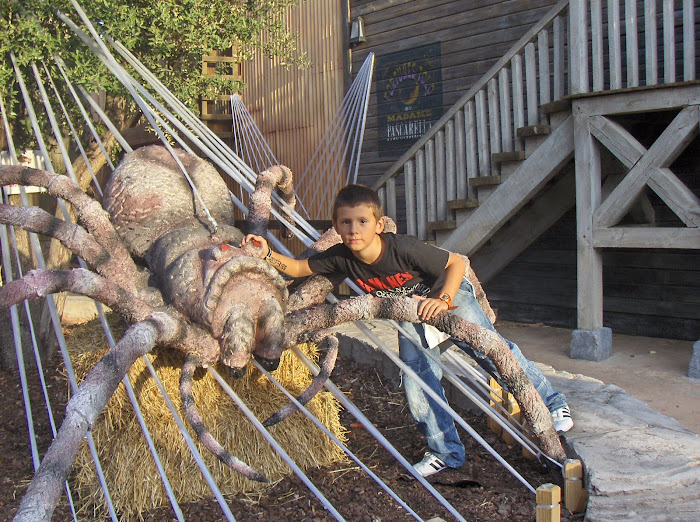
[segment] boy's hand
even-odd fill
[[[264,259],[267,254],[269,250],[269,246],[265,238],[252,234],[247,234],[240,243],[240,247],[243,248],[246,244],[251,243],[255,248],[250,248],[245,249],[246,253],[252,254],[262,259]]]
[[[418,317],[423,321],[431,319],[438,315],[439,313],[449,309],[448,305],[444,300],[433,298],[426,298],[419,296],[413,296],[414,299],[421,301],[418,306]]]

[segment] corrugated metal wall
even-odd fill
[[[297,181],[305,169],[338,108],[344,95],[345,67],[348,50],[345,43],[347,0],[308,0],[287,12],[286,21],[292,32],[298,33],[298,49],[307,53],[311,63],[311,68],[299,70],[295,67],[286,67],[276,58],[270,58],[259,53],[252,62],[243,63],[243,78],[247,86],[241,96],[247,108],[266,139],[278,161],[291,168]],[[309,212],[311,219],[330,219],[325,215],[317,215],[319,210],[302,201]],[[323,185],[323,179],[304,182]],[[304,193],[305,186],[297,185],[297,193]]]

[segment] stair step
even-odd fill
[[[467,199],[462,199],[450,200],[446,202],[446,205],[449,210],[453,210],[472,209],[478,207],[478,200],[475,198],[469,198]]]
[[[518,128],[516,131],[517,136],[522,137],[541,136],[551,134],[551,125],[538,124],[540,125],[534,125]]]
[[[472,178],[469,178],[469,185],[472,187],[489,186],[493,185],[497,185],[501,183],[501,176],[497,175],[495,176],[484,176]]]
[[[453,230],[457,228],[456,220],[443,220],[439,221],[428,222],[426,226],[428,230],[432,231],[449,230]]]
[[[540,107],[540,111],[544,114],[550,114],[558,112],[571,111],[571,101],[567,99],[562,99],[556,101],[543,104]]]
[[[492,162],[496,163],[500,163],[516,161],[521,161],[525,159],[525,151],[511,151],[509,152],[505,152],[493,153],[491,156]]]

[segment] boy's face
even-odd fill
[[[377,247],[378,242],[381,251],[381,243],[378,236],[384,229],[385,220],[384,216],[377,220],[370,206],[366,204],[360,204],[352,207],[346,206],[337,207],[336,218],[333,222],[333,226],[341,237],[343,243],[355,253],[356,255],[370,248]]]

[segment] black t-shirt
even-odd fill
[[[341,274],[355,282],[365,291],[379,297],[392,297],[416,295],[434,297],[438,296],[443,286],[445,275],[445,267],[449,258],[449,251],[429,245],[412,236],[391,234],[380,234],[385,246],[381,259],[372,264],[364,263],[353,255],[350,249],[341,243],[309,258],[309,267],[314,274],[327,275]]]

